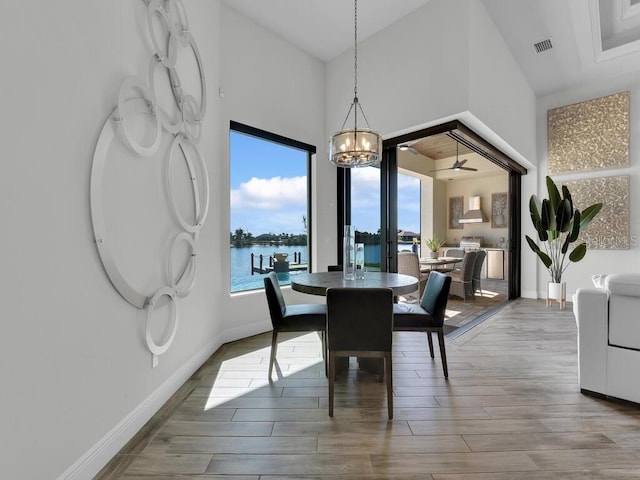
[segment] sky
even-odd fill
[[[231,233],[239,227],[255,236],[265,233],[282,233],[297,234],[304,233],[303,216],[306,216],[307,186],[307,152],[236,132],[231,132],[231,171],[230,175],[231,197]],[[379,169],[371,167],[352,169],[352,221],[358,231],[377,232],[380,227],[380,202]],[[418,179],[399,174],[398,187],[399,225],[400,230],[419,231],[419,200],[420,188]],[[315,161],[323,161],[318,157]]]

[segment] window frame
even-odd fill
[[[232,132],[239,133],[255,137],[262,140],[272,142],[279,145],[303,151],[307,153],[306,167],[307,171],[307,204],[306,208],[307,230],[307,242],[308,256],[307,263],[309,272],[312,271],[313,246],[312,237],[312,202],[313,198],[312,179],[312,161],[317,151],[316,146],[293,139],[235,121],[230,120],[228,136],[230,140]],[[264,286],[253,289],[231,291],[231,283],[229,283],[229,289],[231,294],[239,294],[259,290],[263,290]],[[229,147],[229,176],[231,173],[231,144]],[[231,231],[231,223],[229,220],[228,230]],[[230,267],[230,272],[229,282],[231,279],[231,264]],[[229,185],[229,196],[231,189],[231,185]]]

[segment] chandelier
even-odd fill
[[[357,90],[357,0],[354,0],[354,98],[341,129],[331,137],[329,147],[329,160],[335,165],[341,167],[358,167],[379,164],[381,159],[382,144],[380,135],[371,129],[358,99]],[[353,113],[353,128],[344,128]],[[359,113],[364,121],[366,127],[358,126],[358,117]]]

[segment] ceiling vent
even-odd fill
[[[533,44],[534,50],[535,48],[536,53],[541,53],[547,50],[549,50],[553,48],[553,46],[550,38],[541,41]]]

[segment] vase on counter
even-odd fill
[[[355,227],[351,225],[345,225],[344,229],[343,246],[343,275],[345,280],[355,280]]]
[[[355,275],[356,279],[364,279],[365,270],[364,255],[365,246],[364,243],[355,243]]]

